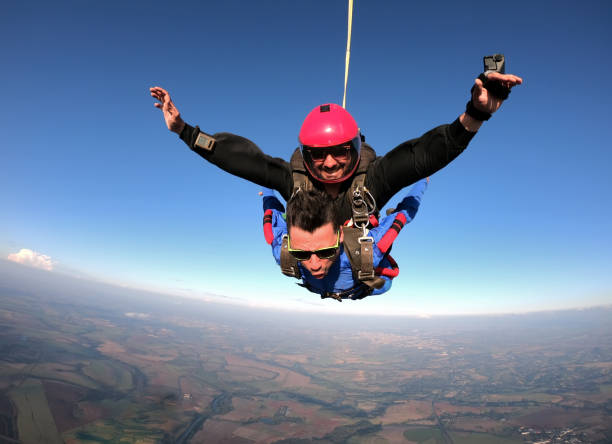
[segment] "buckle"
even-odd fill
[[[359,280],[371,280],[375,278],[375,271],[373,270],[369,272],[364,272],[360,270],[359,270],[357,274]]]
[[[364,235],[365,236],[360,236],[358,239],[359,244],[366,243],[374,244],[374,240],[372,236]]]

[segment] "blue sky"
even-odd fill
[[[147,90],[156,84],[169,90],[186,121],[208,132],[230,131],[254,140],[267,154],[287,158],[296,145],[300,124],[309,110],[323,102],[342,102],[347,8],[345,1],[230,1],[222,2],[58,2],[6,2],[0,15],[3,103],[0,109],[2,173],[0,177],[0,255],[5,259],[25,248],[47,257],[54,271],[173,294],[290,309],[377,313],[442,314],[509,312],[580,307],[612,303],[611,156],[610,130],[612,94],[609,86],[612,8],[609,2],[514,1],[511,6],[478,2],[379,2],[356,0],[347,105],[373,147],[382,155],[403,141],[456,118],[462,112],[484,55],[502,51],[507,57],[507,71],[524,77],[524,82],[453,163],[433,176],[416,220],[404,229],[393,250],[402,271],[389,294],[355,303],[322,302],[280,274],[262,237],[259,187],[220,171],[193,153],[166,127]]]

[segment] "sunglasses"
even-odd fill
[[[320,259],[329,259],[334,257],[339,247],[339,238],[340,232],[338,229],[337,236],[335,245],[328,247],[321,248],[313,251],[302,250],[296,249],[291,248],[290,240],[289,236],[287,240],[287,245],[289,253],[293,256],[299,261],[306,261],[310,259],[313,253]]]
[[[338,160],[343,160],[348,159],[350,155],[351,145],[345,145],[341,146],[337,146],[326,148],[307,148],[306,150],[309,155],[313,161],[322,161],[329,155]]]

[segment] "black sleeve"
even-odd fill
[[[180,135],[181,139],[195,152],[208,161],[229,173],[247,180],[261,186],[273,189],[279,192],[284,199],[288,200],[292,191],[292,178],[290,164],[281,158],[275,158],[264,154],[258,146],[248,139],[229,133],[217,133],[212,136],[216,141],[212,152],[193,146],[199,133],[198,129],[186,124]]]
[[[442,125],[431,130],[418,138],[407,141],[396,147],[384,156],[376,159],[368,168],[366,183],[376,200],[378,208],[383,208],[392,196],[402,189],[416,182],[433,174],[444,167],[461,154],[475,134],[466,130],[457,118],[452,124]]]

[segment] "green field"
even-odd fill
[[[599,386],[601,393],[609,394],[612,393],[612,384],[604,384]]]
[[[512,438],[508,438],[482,433],[451,432],[449,432],[455,444],[523,444],[526,442],[519,438],[514,439]]]
[[[427,428],[410,428],[404,431],[404,437],[409,440],[416,442],[420,444],[445,444],[445,441],[440,430],[437,428],[429,427]]]
[[[120,391],[129,390],[133,387],[131,373],[117,363],[100,360],[90,361],[90,363],[82,369],[84,375],[109,387],[112,387]]]
[[[52,414],[49,408],[42,384],[38,380],[32,379],[27,379],[20,386],[13,389],[9,392],[10,397],[17,407],[18,413],[18,426],[20,433],[20,440],[25,443],[63,444],[63,440],[58,433]]]

